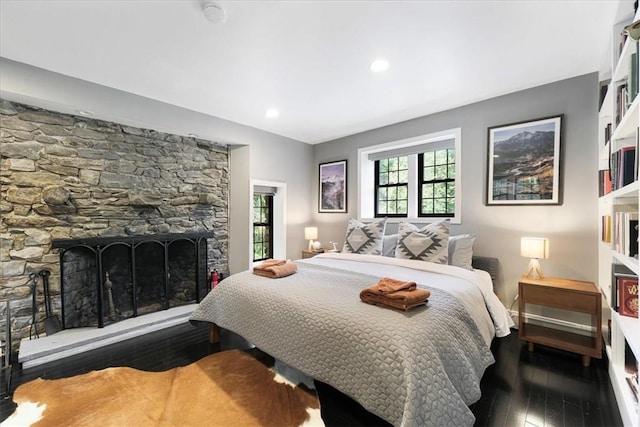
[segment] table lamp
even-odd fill
[[[318,238],[318,231],[317,227],[305,227],[304,231],[305,237],[305,239],[310,241],[309,242],[308,251],[310,252],[314,251],[313,244],[314,240]]]
[[[539,280],[543,278],[543,274],[538,259],[547,259],[549,256],[549,247],[547,238],[525,237],[521,237],[521,256],[525,257],[530,259],[526,275],[527,278]]]

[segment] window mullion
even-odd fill
[[[418,217],[418,169],[417,171],[418,165],[417,154],[413,154],[408,156],[408,168],[409,166],[408,175],[408,218],[414,218]]]

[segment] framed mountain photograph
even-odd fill
[[[561,205],[561,153],[562,115],[492,127],[488,129],[488,155],[486,205]]]
[[[324,213],[343,213],[347,212],[347,160],[319,164],[319,212]]]

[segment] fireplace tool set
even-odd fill
[[[37,302],[37,294],[36,290],[37,284],[37,276],[41,277],[43,285],[43,290],[45,310],[45,317],[44,321],[45,331],[47,335],[51,335],[61,330],[62,328],[59,317],[53,313],[51,303],[51,295],[49,287],[49,277],[51,273],[48,269],[44,269],[36,273],[32,273],[29,275],[30,281],[30,287],[32,295],[32,318],[30,334],[30,338],[32,338],[32,331],[37,339],[39,335],[36,324]]]

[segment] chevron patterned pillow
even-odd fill
[[[382,218],[378,220],[374,221],[369,224],[365,224],[355,219],[350,218],[348,224],[343,248],[342,252],[347,253],[351,253],[375,255],[382,255],[383,236],[385,231],[387,218]]]
[[[448,264],[448,249],[450,222],[448,218],[428,225],[422,228],[419,228],[409,223],[401,222],[398,228],[398,241],[395,253],[396,258],[427,261],[442,264]]]

